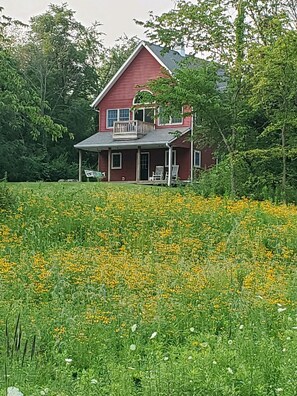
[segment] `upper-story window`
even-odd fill
[[[107,128],[112,128],[114,124],[114,122],[119,121],[129,121],[130,117],[130,109],[126,109],[111,109],[107,110]]]
[[[148,91],[139,91],[134,98],[133,102],[134,108],[134,120],[137,120],[149,123],[154,123],[155,113],[155,109],[153,105],[153,95]]]
[[[182,124],[183,120],[181,114],[171,115],[172,116],[165,114],[164,108],[160,108],[159,111],[159,125],[167,125],[178,124]]]

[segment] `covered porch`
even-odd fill
[[[189,138],[189,128],[181,128],[177,131],[169,128],[151,131],[136,139],[122,140],[114,139],[111,132],[99,132],[87,139],[75,145],[79,153],[79,181],[82,181],[82,177],[84,169],[82,168],[83,152],[86,151],[97,152],[98,157],[97,166],[97,170],[105,173],[105,177],[104,181],[111,182],[115,181],[120,182],[126,182],[143,184],[174,185],[178,180],[183,181],[187,181],[191,180],[192,171],[191,162],[191,147],[192,145]],[[152,177],[157,167],[163,167],[164,171],[162,177],[155,179]],[[174,174],[177,165],[178,171],[178,175]]]

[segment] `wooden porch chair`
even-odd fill
[[[178,179],[178,177],[179,165],[172,165],[172,171],[171,180],[173,181],[177,181]],[[168,180],[168,172],[167,170],[165,177],[166,180]]]
[[[153,176],[149,179],[153,181],[158,181],[159,179],[159,181],[164,179],[164,166],[156,166],[156,168],[152,175]]]
[[[179,165],[172,165],[172,180],[177,180],[178,178]]]

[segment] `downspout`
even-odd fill
[[[191,119],[191,134],[190,151],[190,162],[191,160],[190,167],[190,179],[191,183],[193,183],[194,177],[193,162],[194,164],[194,144],[193,137],[194,131],[193,133],[194,127],[194,114],[193,112]]]
[[[168,177],[167,184],[170,188],[172,180],[172,147],[167,141],[166,143],[166,147],[167,147],[169,151],[168,160]]]
[[[110,182],[111,180],[111,149],[109,146],[108,151],[108,170],[107,181]]]

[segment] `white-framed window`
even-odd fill
[[[194,150],[194,167],[202,168],[201,167],[201,151],[197,150]]]
[[[122,109],[109,109],[108,108],[106,118],[107,116],[107,128],[113,128],[114,122],[119,121],[129,121],[130,119],[130,109],[128,108],[124,108]]]
[[[145,91],[141,91],[137,92],[133,100],[133,105],[135,106],[134,115],[134,120],[136,120],[149,123],[154,123],[155,115],[155,109],[152,105],[153,101],[153,96],[151,92],[144,90]]]
[[[168,125],[177,124],[181,124],[183,123],[183,119],[181,114],[173,115],[171,116],[164,114],[164,109],[160,108],[159,109],[159,117],[158,124],[161,125]]]
[[[165,153],[165,167],[168,167],[169,165],[169,150],[166,150]],[[172,165],[176,165],[176,150],[172,150]]]
[[[122,153],[111,153],[111,169],[122,169]]]

